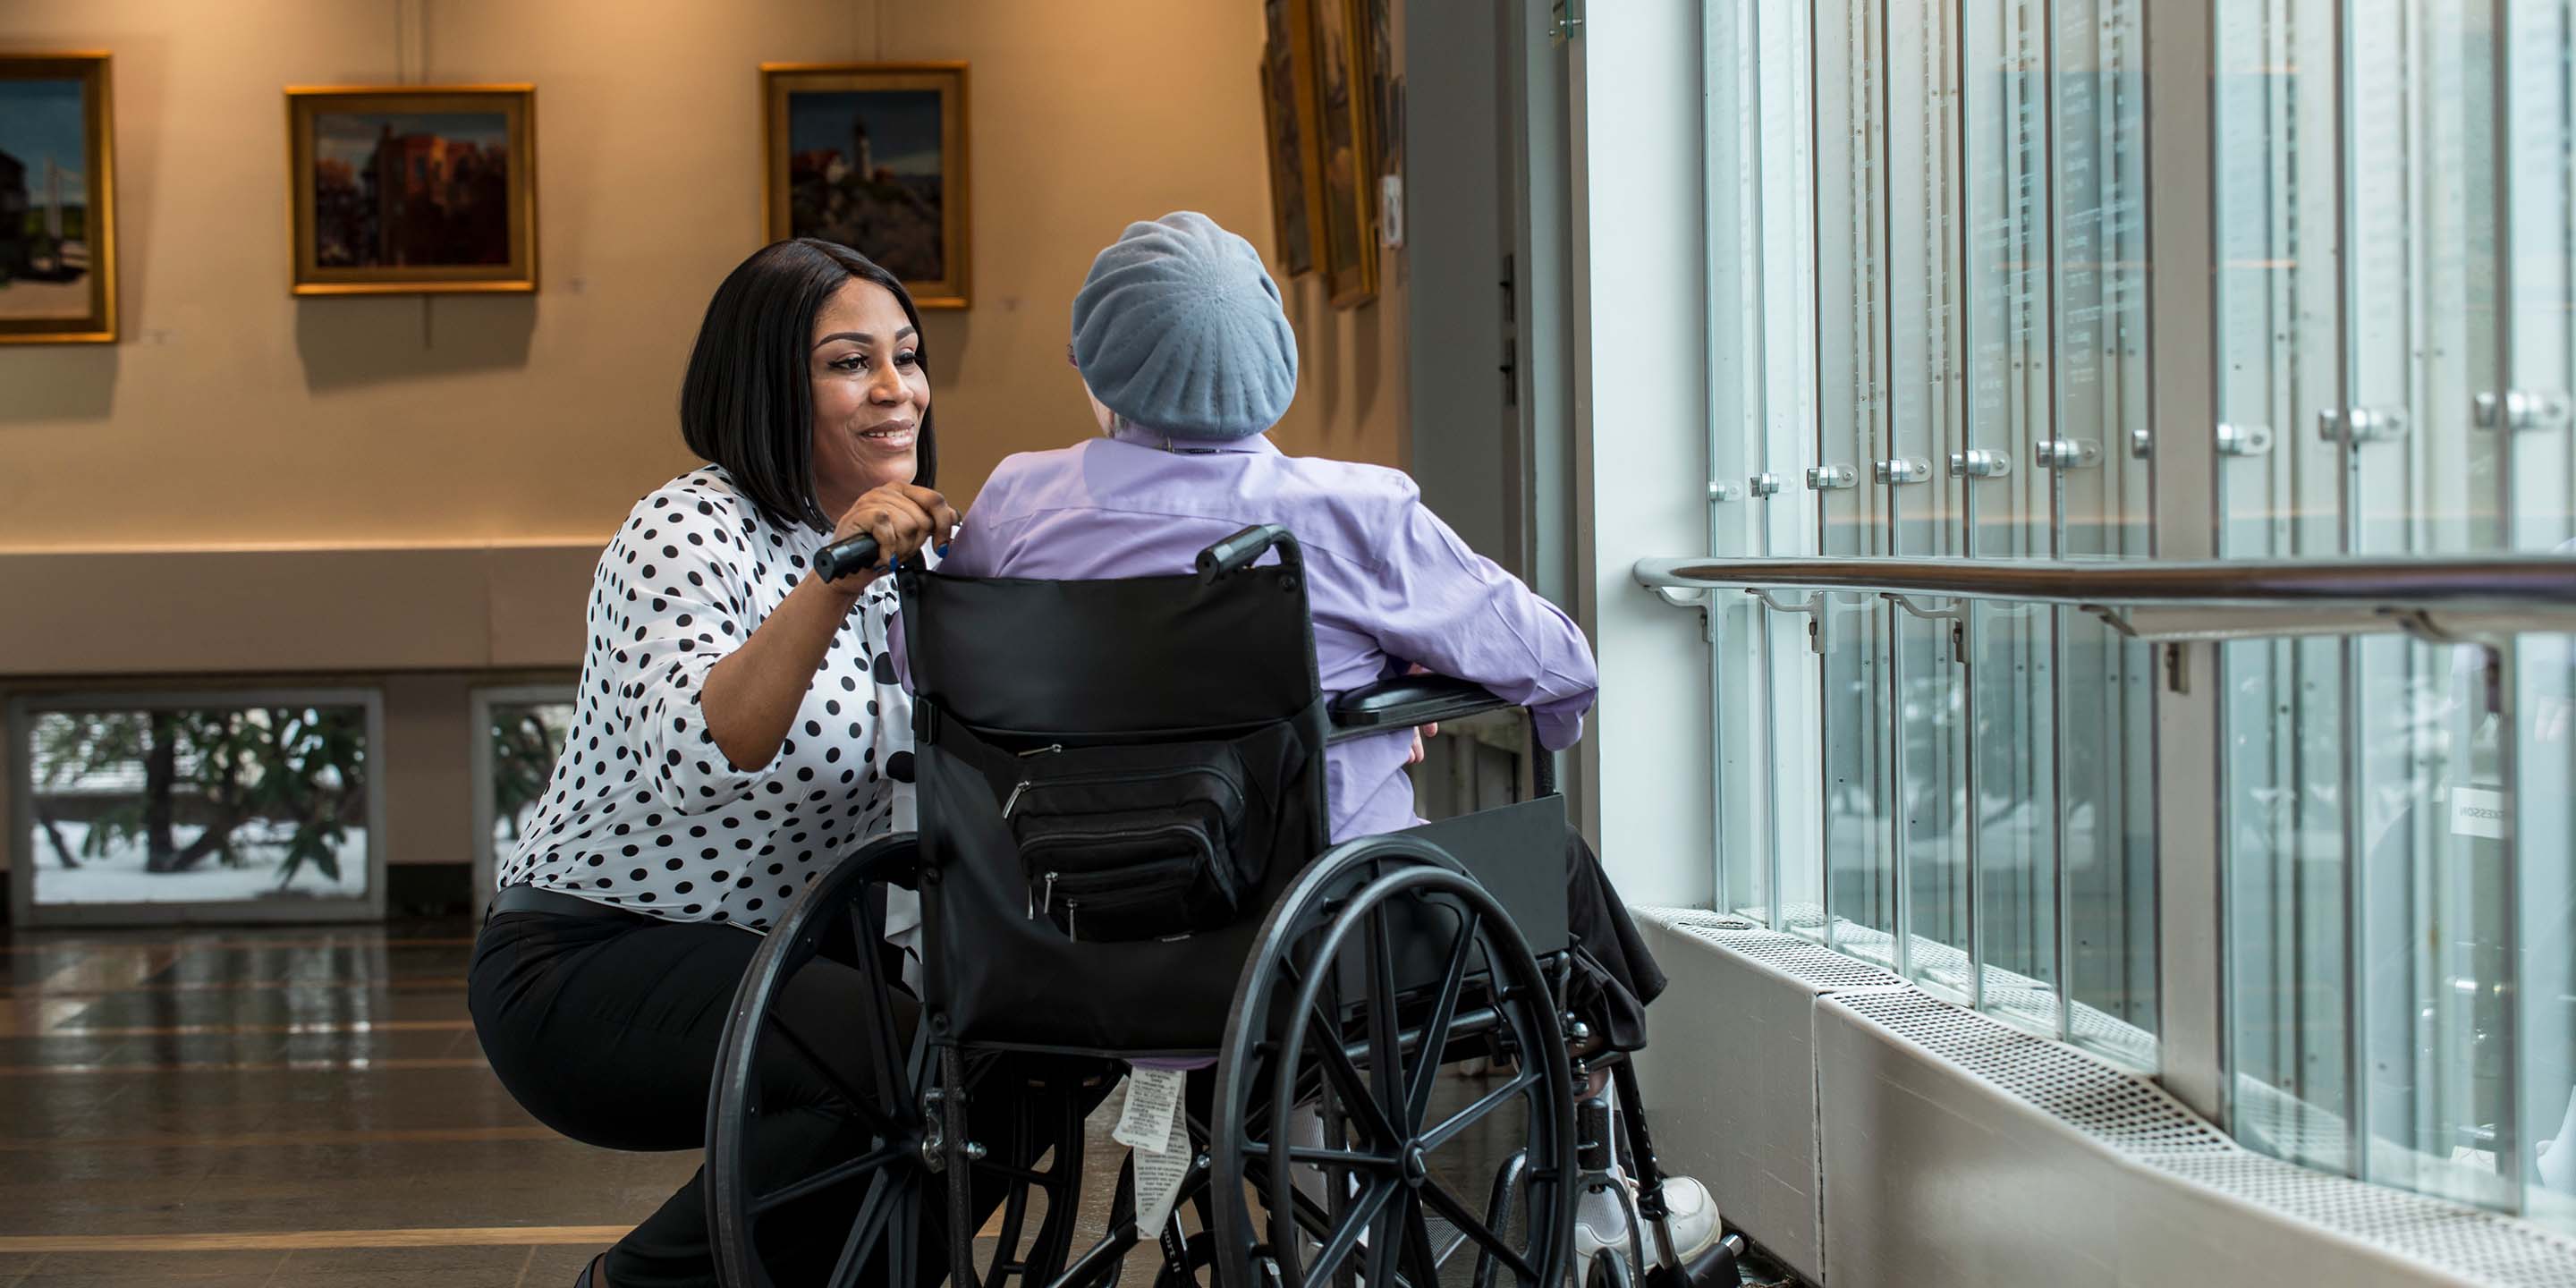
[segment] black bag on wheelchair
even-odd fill
[[[1302,569],[1288,545],[1284,562],[1211,574],[1062,583],[903,573],[904,625],[916,702],[916,778],[923,829],[926,994],[950,1039],[1004,1047],[1147,1055],[1203,1054],[1218,1045],[1236,981],[1261,917],[1302,866],[1326,848],[1324,794],[1326,715],[1316,680]],[[1178,671],[1143,657],[1204,656],[1210,664]]]

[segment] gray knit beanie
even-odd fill
[[[1198,213],[1185,211],[1130,225],[1117,242],[1100,252],[1072,306],[1073,359],[1096,399],[1129,422],[1180,438],[1227,441],[1259,434],[1278,422],[1293,398],[1298,362],[1295,338],[1281,307],[1279,291],[1251,244]]]

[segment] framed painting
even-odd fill
[[[1372,80],[1363,0],[1313,0],[1313,91],[1317,106],[1322,200],[1322,261],[1334,307],[1353,307],[1373,301],[1378,286],[1374,209],[1377,197],[1376,136],[1369,99]]]
[[[1320,192],[1313,141],[1316,137],[1308,0],[1263,0],[1267,30],[1261,76],[1261,88],[1274,213],[1275,245],[1285,276],[1295,278],[1316,270],[1316,227],[1321,223]]]
[[[435,87],[327,88],[290,87],[287,92],[292,290],[297,295],[533,292],[537,286],[534,90],[525,84]]]
[[[104,52],[0,56],[0,343],[113,343],[117,336],[111,60]]]
[[[1391,0],[1362,0],[1361,8],[1365,16],[1363,30],[1369,52],[1366,59],[1376,143],[1376,174],[1380,176],[1400,176],[1403,170],[1404,144],[1405,81],[1399,70],[1393,45]]]
[[[810,236],[852,247],[903,280],[921,309],[962,309],[969,305],[972,261],[967,64],[960,61],[850,64],[763,64],[762,69],[766,147],[764,210],[768,240]]]

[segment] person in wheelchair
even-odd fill
[[[1252,524],[1286,527],[1302,549],[1320,687],[1327,695],[1357,690],[1415,670],[1473,682],[1532,713],[1537,739],[1549,752],[1575,743],[1598,686],[1596,665],[1581,631],[1562,611],[1471,548],[1425,504],[1411,479],[1392,468],[1285,455],[1264,436],[1290,406],[1299,357],[1275,284],[1251,245],[1201,214],[1184,211],[1133,225],[1096,259],[1073,305],[1069,359],[1084,383],[1101,436],[1065,449],[1013,455],[996,467],[959,529],[941,572],[961,576],[1078,581],[1185,573],[1201,550]],[[1586,840],[1569,826],[1562,845],[1572,947],[1571,1008],[1590,1032],[1574,1055],[1644,1046],[1644,1011],[1666,982]],[[1420,747],[1414,732],[1398,730],[1338,743],[1327,751],[1326,788],[1331,841],[1407,829],[1419,823],[1405,767]],[[1698,1182],[1671,1177],[1664,1192],[1672,1211],[1705,1217],[1699,1235],[1716,1238],[1714,1211]],[[1594,1245],[1616,1241],[1616,1210],[1580,1209]]]

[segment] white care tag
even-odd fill
[[[1111,1135],[1133,1151],[1136,1220],[1139,1236],[1150,1240],[1168,1220],[1191,1161],[1184,1118],[1178,1112],[1186,1076],[1181,1070],[1132,1069],[1120,1121]]]
[[[2504,840],[2508,815],[2505,796],[2501,791],[2455,785],[2450,791],[2451,805],[2450,831],[2454,836]]]
[[[1186,1075],[1178,1070],[1139,1068],[1130,1070],[1127,1093],[1120,1120],[1112,1132],[1113,1140],[1135,1149],[1161,1151],[1168,1139],[1171,1124],[1176,1117]]]
[[[1170,1124],[1170,1134],[1160,1150],[1138,1149],[1134,1151],[1137,1227],[1140,1238],[1150,1238],[1169,1221],[1181,1187],[1192,1162],[1184,1122],[1176,1117]]]

